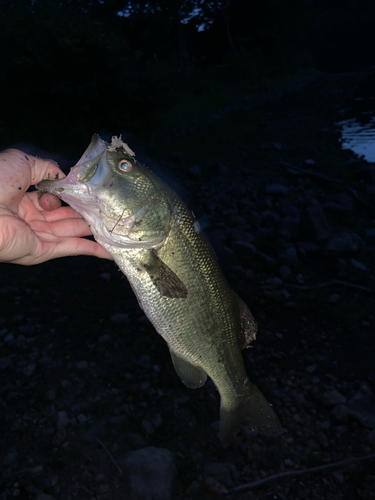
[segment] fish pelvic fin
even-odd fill
[[[201,387],[204,385],[207,379],[207,375],[205,371],[201,368],[188,362],[182,358],[170,349],[171,356],[174,367],[182,382],[189,388],[193,389]]]
[[[220,427],[222,443],[224,447],[228,447],[240,429],[241,425],[245,424],[255,431],[268,436],[276,436],[283,433],[283,428],[276,414],[259,389],[251,382],[247,380],[247,394],[241,397],[221,399],[220,416]]]

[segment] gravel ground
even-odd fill
[[[229,449],[222,448],[218,434],[219,396],[211,381],[195,392],[182,385],[173,369],[167,347],[142,312],[126,280],[113,263],[84,257],[67,258],[30,268],[2,264],[0,279],[0,413],[1,417],[0,456],[0,498],[41,499],[208,499],[218,497],[238,499],[375,499],[375,458],[291,477],[279,477],[260,486],[235,492],[236,488],[279,473],[298,471],[375,453],[374,297],[375,283],[375,214],[366,163],[340,150],[333,119],[344,98],[352,95],[361,76],[336,76],[311,83],[305,89],[261,106],[265,116],[259,127],[288,131],[285,141],[258,144],[263,158],[254,163],[248,150],[239,144],[223,146],[228,156],[215,157],[207,168],[191,168],[189,174],[177,176],[195,212],[206,227],[230,283],[249,305],[259,323],[258,338],[244,355],[250,378],[258,384],[279,415],[286,432],[277,438],[266,438],[244,427]],[[345,184],[318,178],[304,169],[335,177],[330,166],[306,157],[302,144],[312,116],[325,138],[321,148],[340,159],[345,169]],[[172,172],[175,167],[170,161],[160,166]]]

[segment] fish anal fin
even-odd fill
[[[161,294],[166,297],[178,299],[187,297],[187,290],[185,285],[175,273],[157,256],[156,251],[151,250],[148,262],[143,265],[149,276],[152,282]]]
[[[257,324],[250,310],[244,301],[236,295],[238,303],[241,324],[240,339],[241,348],[243,349],[249,347],[250,343],[256,338],[257,330]]]
[[[170,351],[172,360],[174,367],[182,382],[189,388],[193,389],[201,387],[205,384],[207,377],[206,372],[201,368],[188,362],[171,350]]]
[[[259,389],[251,382],[247,381],[248,394],[242,398],[232,399],[226,401],[221,399],[220,416],[220,427],[222,443],[224,447],[228,447],[240,429],[241,425],[245,424],[255,431],[268,436],[276,436],[282,434],[284,430],[276,414]]]

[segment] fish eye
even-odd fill
[[[119,171],[120,170],[125,172],[129,172],[132,168],[132,163],[126,160],[120,160],[118,164]]]

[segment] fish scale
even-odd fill
[[[157,331],[165,340],[169,348],[174,366],[182,381],[190,388],[198,388],[204,384],[208,375],[216,385],[221,397],[220,412],[222,442],[225,447],[229,445],[243,423],[266,435],[279,435],[283,430],[275,413],[259,390],[248,378],[244,365],[241,348],[246,347],[255,338],[257,327],[249,309],[228,285],[221,271],[215,255],[193,214],[175,192],[152,172],[136,161],[130,148],[118,138],[113,138],[110,145],[94,135],[90,146],[66,179],[41,182],[38,189],[56,194],[81,214],[91,226],[95,239],[106,248],[128,279],[141,307]]]

